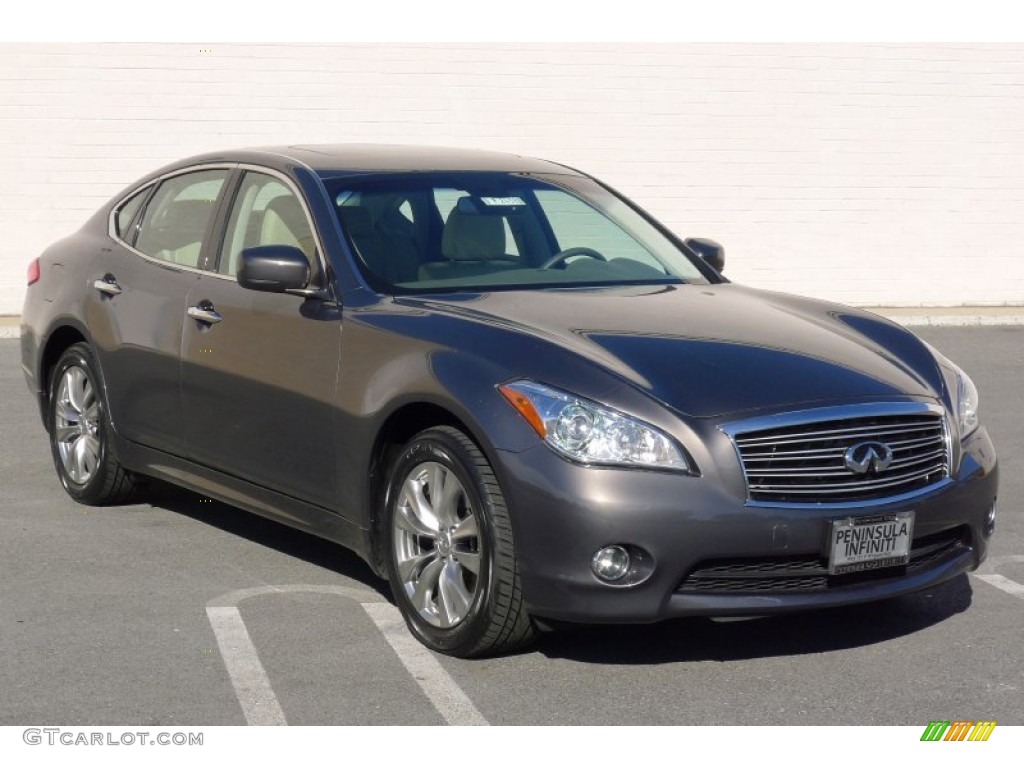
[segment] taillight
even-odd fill
[[[27,277],[28,285],[30,286],[37,282],[40,278],[40,263],[39,258],[35,258],[29,263]]]

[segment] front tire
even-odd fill
[[[441,425],[417,434],[399,453],[390,472],[383,531],[386,541],[388,574],[395,600],[411,632],[427,647],[440,653],[467,658],[504,653],[523,647],[534,638],[534,629],[522,600],[511,525],[505,501],[491,467],[475,443],[457,429]]]
[[[58,477],[69,496],[77,502],[88,505],[104,505],[124,503],[136,494],[135,477],[120,465],[111,449],[111,428],[95,359],[89,346],[84,343],[71,345],[62,355],[52,370],[49,391],[49,420],[51,449]]]

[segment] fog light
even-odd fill
[[[612,544],[597,551],[592,560],[592,570],[599,578],[605,581],[615,581],[621,579],[628,573],[630,566],[630,555],[624,547]]]
[[[997,512],[996,504],[994,501],[986,518],[985,529],[985,533],[989,535],[994,532]]]

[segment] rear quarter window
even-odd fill
[[[152,187],[147,186],[146,188],[136,193],[120,205],[115,218],[115,224],[116,234],[124,240],[128,229],[145,200]]]

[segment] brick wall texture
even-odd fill
[[[714,237],[727,248],[727,274],[736,281],[859,305],[1024,305],[1024,45],[940,44],[209,44],[4,44],[0,54],[0,314],[18,314],[23,300],[26,264],[48,244],[73,231],[114,193],[151,169],[184,156],[210,149],[284,143],[367,141],[488,148],[544,157],[588,170],[635,199],[680,234]]]

